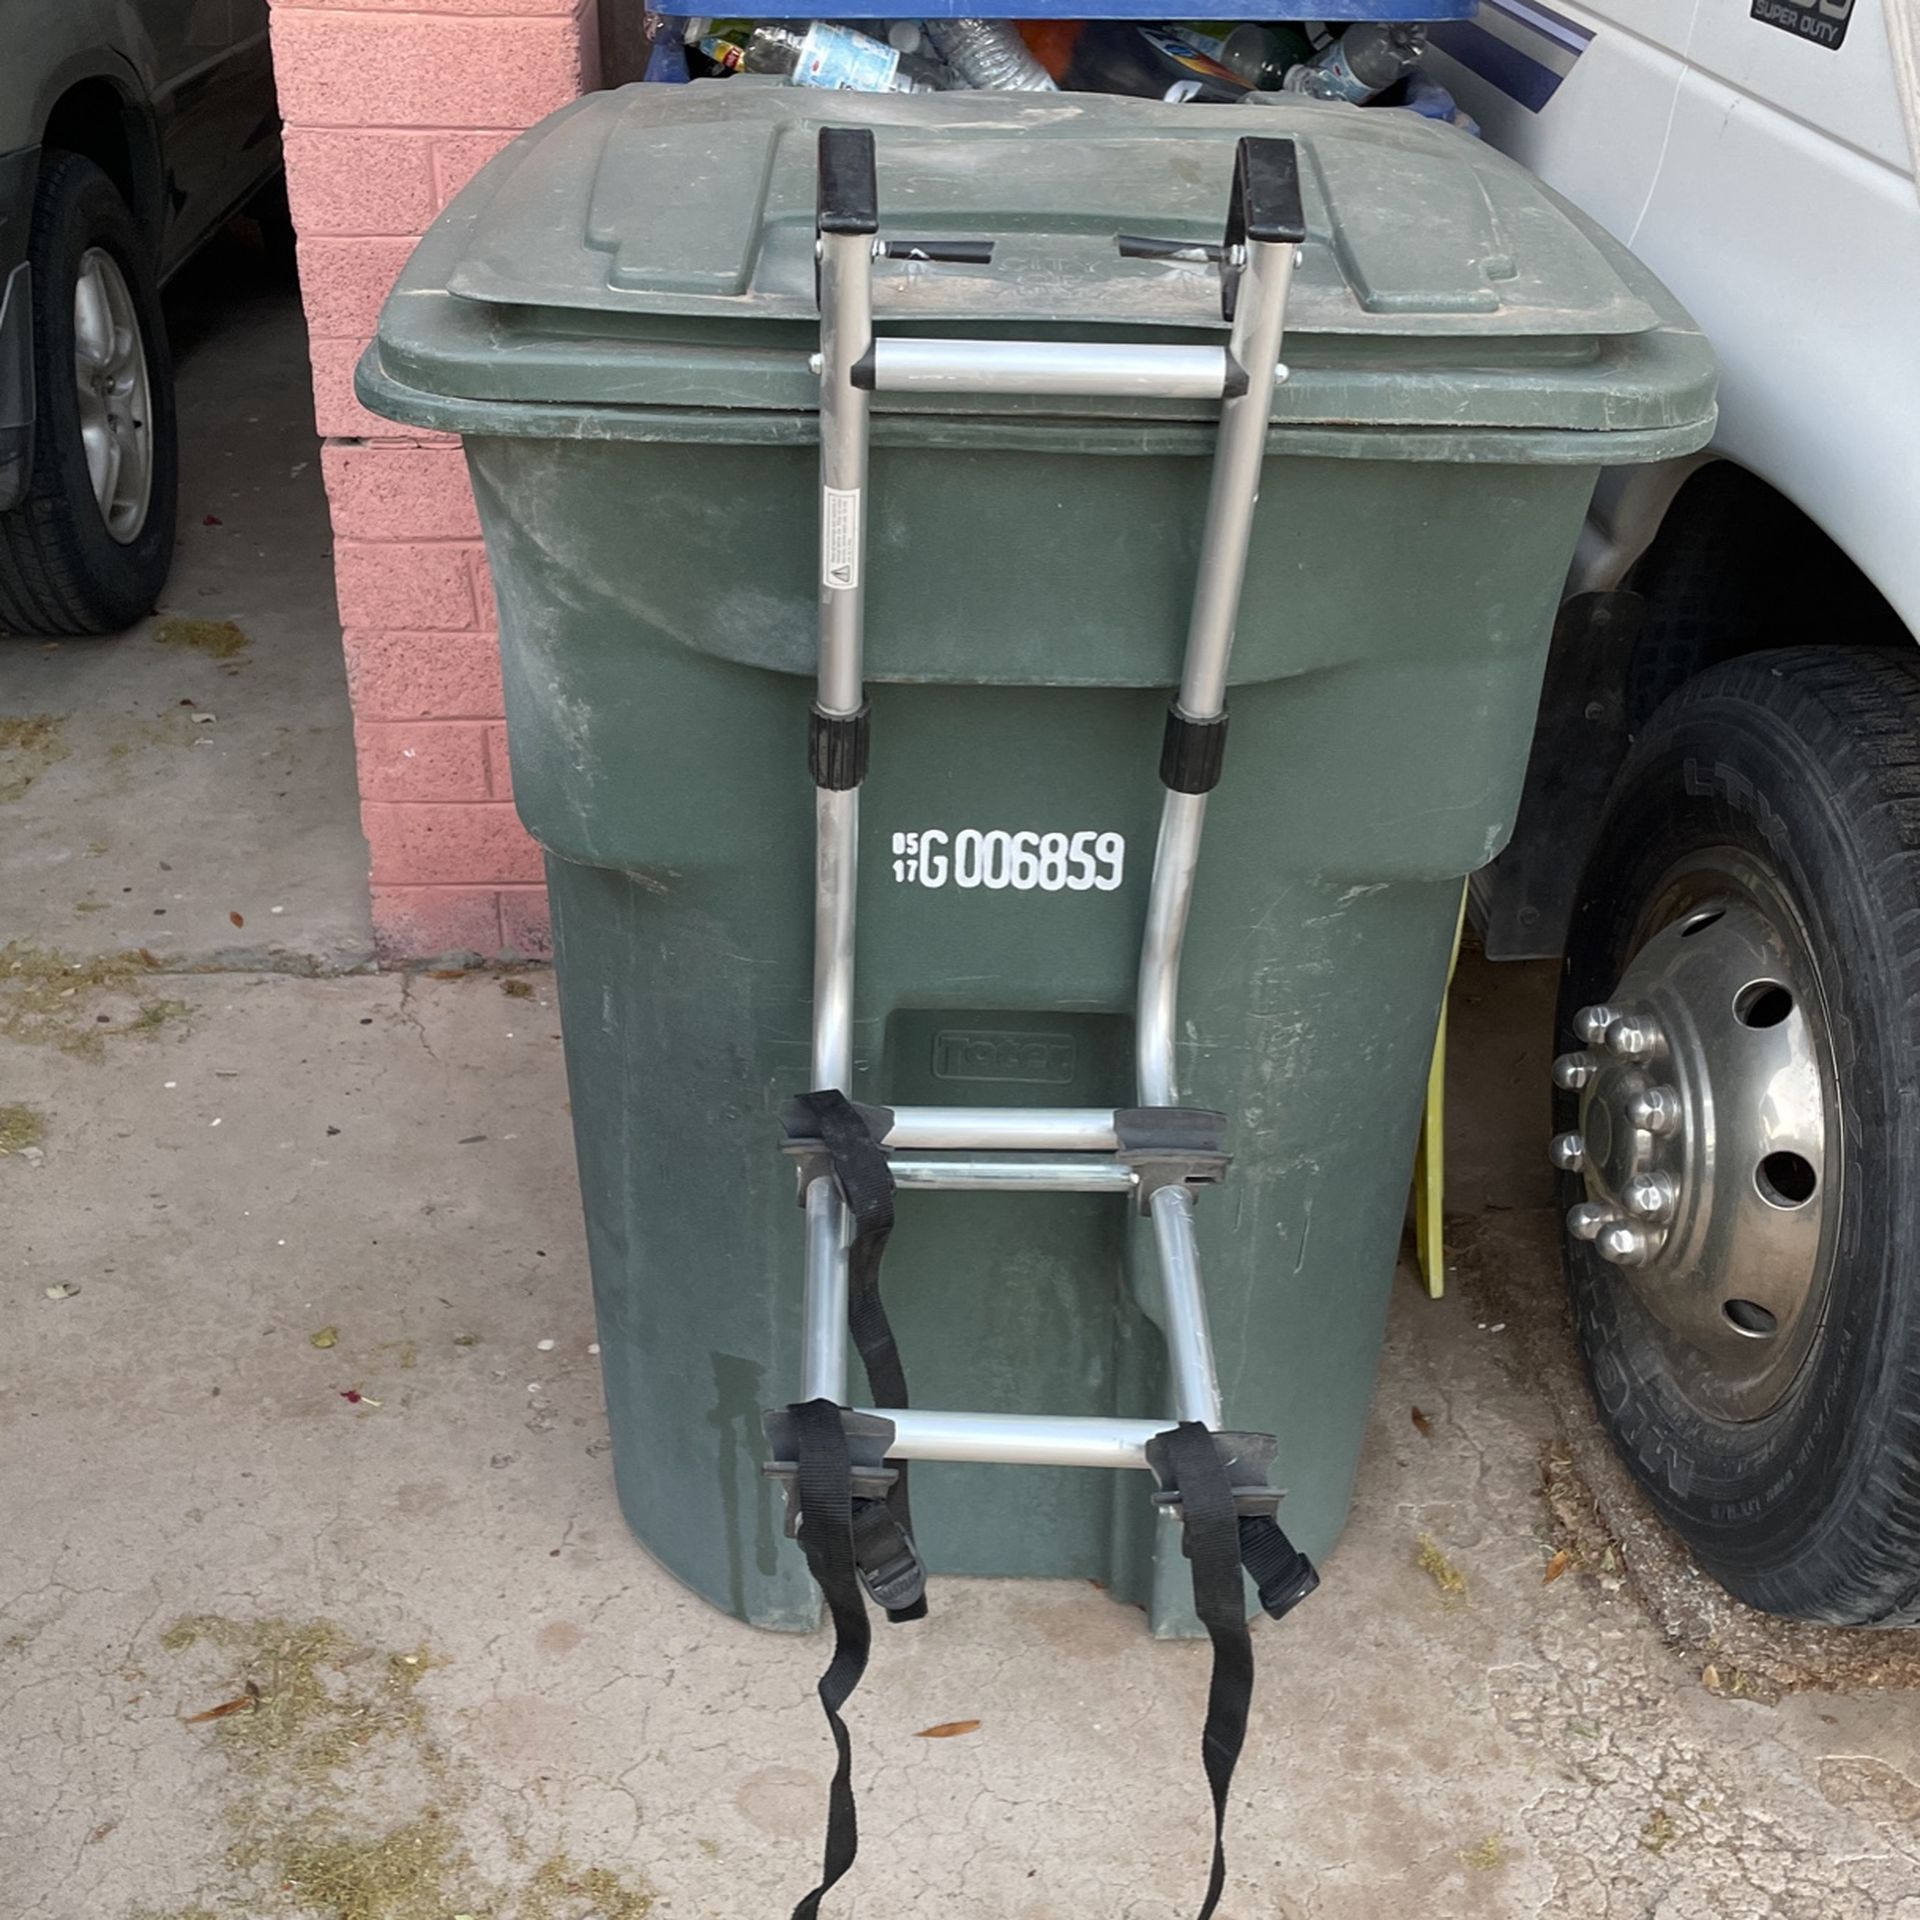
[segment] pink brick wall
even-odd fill
[[[335,536],[336,580],[355,726],[377,945],[383,961],[402,962],[469,950],[490,957],[542,957],[550,948],[540,857],[512,808],[491,587],[461,453],[446,436],[412,434],[365,411],[352,396],[353,367],[374,329],[380,304],[416,238],[446,202],[513,135],[594,84],[594,0],[273,0],[273,43],[312,360],[316,415]]]

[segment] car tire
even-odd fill
[[[1739,1598],[1767,1612],[1840,1625],[1920,1623],[1920,655],[1911,647],[1771,650],[1726,661],[1681,686],[1648,719],[1611,792],[1573,920],[1563,976],[1555,1147],[1569,1213],[1564,1255],[1579,1340],[1599,1409],[1629,1467],[1708,1572]]]
[[[150,248],[121,196],[100,168],[81,156],[50,149],[40,163],[30,240],[36,414],[32,474],[25,499],[0,517],[0,629],[17,634],[95,634],[119,631],[151,611],[168,575],[173,551],[177,497],[177,438],[170,363]]]

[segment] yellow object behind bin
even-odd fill
[[[1415,1214],[1417,1261],[1430,1299],[1441,1299],[1445,1285],[1444,1234],[1445,1147],[1444,1109],[1447,1030],[1447,1002],[1443,996],[1426,1088],[1415,1166]],[[1464,884],[1448,973],[1449,990],[1458,958],[1466,903]]]

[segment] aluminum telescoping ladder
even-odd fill
[[[1224,1114],[1179,1106],[1175,1067],[1179,972],[1206,807],[1223,765],[1228,667],[1249,548],[1291,280],[1304,231],[1293,142],[1249,137],[1237,142],[1224,238],[1217,247],[1116,235],[1123,255],[1218,262],[1226,346],[875,337],[872,318],[875,260],[990,262],[990,241],[881,240],[873,133],[831,127],[820,132],[817,231],[822,535],[819,666],[808,753],[817,794],[812,1088],[788,1109],[786,1150],[797,1157],[806,1221],[801,1401],[766,1416],[772,1472],[789,1485],[791,1517],[841,1636],[822,1694],[840,1746],[823,1882],[795,1911],[804,1920],[853,1858],[845,1731],[836,1714],[865,1663],[865,1615],[853,1576],[897,1618],[918,1615],[924,1581],[904,1502],[904,1461],[1150,1468],[1159,1505],[1184,1522],[1201,1618],[1216,1642],[1246,1635],[1243,1559],[1269,1612],[1282,1614],[1317,1582],[1273,1522],[1272,1436],[1226,1432],[1195,1242],[1195,1187],[1220,1179],[1227,1163]],[[1165,790],[1141,950],[1136,1005],[1137,1108],[1125,1109],[854,1106],[852,1040],[859,793],[870,736],[862,666],[869,403],[873,392],[1206,398],[1221,402],[1218,435],[1180,684],[1167,721],[1160,771]],[[1169,1419],[910,1409],[876,1288],[894,1187],[985,1192],[1098,1192],[1125,1196],[1149,1218],[1159,1263],[1172,1402]],[[1217,1814],[1210,1914],[1223,1877],[1218,1820],[1246,1712],[1240,1699],[1237,1728],[1211,1703],[1206,1746]],[[899,1403],[848,1409],[849,1325],[871,1375],[893,1376]],[[1212,1512],[1210,1544],[1200,1540],[1200,1508]]]

